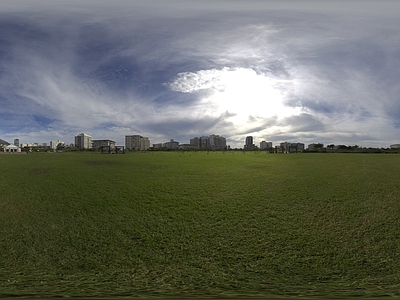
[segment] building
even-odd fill
[[[140,145],[140,150],[145,151],[143,150],[148,150],[150,147],[150,141],[148,137],[142,137]]]
[[[63,146],[65,145],[63,141],[57,140],[53,140],[55,141],[50,141],[50,148],[54,150],[56,150],[58,146]]]
[[[213,134],[209,136],[209,145],[210,149],[214,150],[225,149],[226,147],[226,138],[223,137],[218,135]]]
[[[283,152],[289,152],[291,144],[292,143],[284,142],[282,143],[280,143],[280,148],[281,148]]]
[[[179,149],[185,150],[189,150],[196,149],[196,147],[190,144],[180,144],[179,147]]]
[[[97,150],[99,149],[103,149],[107,151],[110,150],[115,150],[115,141],[110,140],[106,139],[108,140],[93,140],[93,143],[92,148]]]
[[[389,146],[391,147],[389,148],[394,149],[400,149],[400,144],[393,144]]]
[[[179,142],[175,141],[172,138],[169,142],[163,143],[163,148],[170,149],[174,150],[179,148]]]
[[[284,143],[280,143],[280,148],[281,148],[283,152],[294,152],[303,151],[305,149],[305,145],[302,143],[296,143],[282,142]]]
[[[201,148],[200,147],[200,139],[197,137],[192,138],[194,139],[190,139],[190,145],[197,149]]]
[[[300,151],[304,151],[305,147],[305,144],[301,143],[292,143],[291,146],[291,151],[295,151],[296,152]]]
[[[269,149],[273,147],[272,144],[272,142],[269,142],[263,141],[261,142],[260,143],[260,149],[262,150]]]
[[[19,139],[14,139],[14,145],[18,147],[20,146],[20,144]]]
[[[226,138],[223,137],[218,135],[213,134],[209,136],[207,136],[195,137],[191,139],[190,140],[190,144],[191,148],[198,149],[205,149],[216,150],[225,149],[226,147]]]
[[[78,134],[80,135],[75,136],[75,146],[79,149],[91,149],[92,147],[93,139],[91,136],[84,133]]]
[[[210,143],[209,137],[207,136],[203,136],[199,138],[199,141],[200,149],[209,149]]]
[[[253,142],[253,137],[251,136],[247,136],[245,140],[245,142],[244,149],[249,150],[253,150],[255,148],[255,144]]]
[[[309,144],[307,147],[307,149],[312,151],[315,150],[323,149],[324,148],[324,144],[320,143],[311,143],[313,144]]]
[[[150,149],[150,141],[148,137],[144,137],[139,135],[126,135],[125,138],[125,148],[129,149],[130,150],[148,150],[149,147]]]
[[[21,152],[21,149],[15,145],[10,144],[4,147],[4,152],[9,153],[14,153]]]

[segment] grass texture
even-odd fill
[[[85,153],[53,153],[18,155],[0,155],[0,296],[81,297],[85,296],[196,297],[305,297],[400,296],[400,155],[368,154],[280,154],[229,152],[201,153],[149,152],[137,154],[112,155]]]

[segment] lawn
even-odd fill
[[[258,296],[262,297],[289,296],[323,297],[380,296],[400,296],[400,155],[370,154],[285,154],[214,152],[208,153],[148,152],[118,155],[83,153],[48,153],[21,155],[0,155],[0,296],[130,296],[153,297],[161,296],[202,297],[206,296],[231,297]]]

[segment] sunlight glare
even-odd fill
[[[262,75],[257,74],[254,70],[241,68],[233,69],[226,68],[219,71],[217,76],[213,78],[214,81],[212,85],[215,91],[212,95],[205,100],[215,108],[217,108],[216,112],[220,114],[226,112],[235,114],[235,116],[231,117],[231,121],[241,124],[248,122],[249,117],[258,118],[267,118],[275,116],[279,118],[295,114],[297,114],[297,110],[293,108],[284,106],[283,102],[284,98],[282,92],[276,88],[278,83],[282,84],[282,81]]]

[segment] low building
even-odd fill
[[[179,149],[186,150],[197,149],[194,145],[188,144],[180,144],[179,147]]]
[[[305,145],[302,143],[296,143],[282,142],[284,143],[280,143],[280,148],[281,148],[283,152],[294,152],[303,151],[305,149]]]
[[[324,144],[320,143],[312,143],[308,145],[307,148],[307,149],[312,151],[322,149],[324,148]]]
[[[174,150],[179,148],[179,142],[175,141],[172,138],[169,142],[163,143],[163,148],[170,149]]]
[[[108,139],[106,140],[93,140],[93,143],[92,148],[97,150],[101,149],[108,150],[114,150],[115,148],[115,141],[113,141]]]
[[[12,144],[8,145],[4,147],[4,152],[9,153],[16,153],[21,152],[21,149],[18,147]]]
[[[59,140],[52,140],[54,141],[50,141],[50,148],[54,150],[58,149],[56,148],[58,147],[65,146],[64,142],[63,142]]]
[[[389,148],[394,149],[400,149],[400,144],[393,144],[389,146],[391,147]]]

